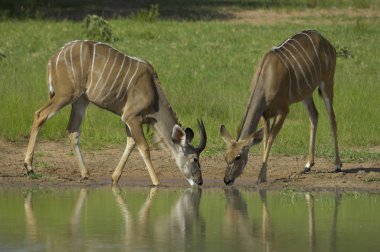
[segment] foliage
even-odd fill
[[[152,22],[157,21],[157,20],[159,16],[159,8],[158,4],[152,4],[149,10],[143,9],[139,10],[134,16],[135,19],[139,21],[150,22]]]
[[[352,58],[353,56],[351,51],[348,47],[344,46],[337,45],[336,48],[337,57],[346,58]]]
[[[220,22],[180,22],[172,21],[140,22],[133,19],[116,19],[109,22],[120,39],[113,42],[112,46],[129,55],[145,58],[154,65],[159,76],[164,92],[184,127],[191,127],[197,133],[196,120],[203,117],[208,135],[208,142],[205,154],[213,155],[224,150],[225,146],[219,135],[219,126],[224,123],[234,136],[248,98],[248,90],[252,75],[260,59],[268,49],[296,32],[305,28],[304,24],[281,24],[256,26],[251,24]],[[378,96],[380,73],[378,69],[380,63],[378,42],[380,38],[378,31],[380,19],[362,20],[365,29],[356,29],[356,24],[348,17],[347,22],[331,24],[324,16],[324,23],[310,28],[318,30],[335,45],[345,45],[342,50],[346,55],[355,54],[348,60],[338,57],[335,78],[335,88],[334,105],[338,126],[338,138],[343,159],[355,160],[378,159],[379,154],[370,154],[366,149],[380,144],[380,109],[378,105]],[[28,137],[34,112],[47,102],[46,65],[48,58],[68,41],[78,39],[78,34],[83,34],[83,25],[65,20],[60,22],[24,20],[0,22],[0,46],[7,58],[0,61],[0,131],[0,138],[10,140],[21,140]],[[81,142],[84,147],[98,148],[113,144],[125,144],[125,127],[118,116],[90,105],[83,126]],[[302,103],[290,106],[290,112],[280,133],[273,146],[272,153],[306,155],[309,138],[309,121]],[[320,116],[317,131],[316,156],[333,157],[333,147],[327,113],[322,99],[315,95],[314,100]],[[65,126],[69,118],[70,106],[68,106],[57,115],[47,122],[42,129],[39,139],[55,140],[66,137]],[[261,155],[261,146],[252,148],[254,154]],[[198,142],[196,133],[194,143]]]
[[[113,42],[114,38],[111,27],[109,24],[109,22],[104,19],[103,18],[96,15],[87,15],[83,20],[86,33],[86,34],[89,39],[102,41],[107,42]]]

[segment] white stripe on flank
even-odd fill
[[[316,84],[317,84],[319,78],[318,77],[318,73],[315,65],[313,60],[309,57],[309,54],[301,44],[297,40],[293,39],[293,41],[295,41],[302,49],[304,53],[310,62],[313,66],[314,72],[315,73],[313,81],[315,85]],[[310,74],[312,74],[311,71]],[[308,63],[307,65],[309,65]]]
[[[128,90],[131,83],[138,71],[140,62],[138,61],[137,63],[135,72],[130,79],[128,84],[126,90]]]
[[[68,48],[65,48],[64,59],[66,68],[67,74],[69,77],[72,83],[73,86],[74,81],[70,73],[71,71],[71,69],[68,65],[68,63],[66,58],[68,57],[66,57],[68,50]]]
[[[80,59],[81,75],[81,82],[80,84],[84,85],[83,84],[84,79],[83,72],[83,58],[82,53],[83,41],[81,41],[80,48]]]
[[[50,95],[54,94],[54,88],[52,83],[51,72],[51,61],[49,61],[48,66],[48,79],[49,91]]]
[[[76,43],[73,43],[70,48],[70,60],[71,70],[74,82],[73,83],[73,87],[76,82],[75,72],[73,59],[72,56],[72,50],[75,44]]]
[[[124,56],[123,61],[116,77],[109,90],[109,91],[104,97],[102,101],[104,101],[108,96],[113,89],[116,83],[123,68],[126,57],[127,56],[123,55]]]
[[[293,62],[280,50],[277,51],[280,52],[288,61],[289,62],[293,69],[293,71],[296,77],[297,87],[297,91],[299,95],[302,95],[301,92],[299,84],[299,78],[296,70],[294,64],[293,66]]]
[[[116,98],[119,98],[119,96],[123,88],[123,85],[126,79],[126,77],[127,77],[130,70],[133,62],[135,62],[131,59],[130,58],[129,66],[127,71],[120,85],[120,87],[118,91],[118,95],[117,93]]]
[[[107,77],[103,83],[103,85],[99,92],[98,93],[97,97],[94,99],[97,100],[102,93],[104,89],[108,84],[108,80],[112,72],[114,67],[117,60],[118,54],[120,53],[117,53],[115,57],[114,61],[111,68],[110,69],[108,74]]]
[[[290,100],[292,97],[292,93],[291,95],[292,91],[291,92],[292,81],[291,72],[289,67],[288,65],[282,57],[277,51],[273,50],[278,56],[283,63],[287,69],[289,74],[289,95],[288,93]]]
[[[298,66],[304,78],[304,79],[309,87],[310,87],[309,82],[308,84],[307,78],[300,63],[298,61],[296,57],[292,54],[290,50],[285,47],[283,47],[287,52],[288,50],[288,52],[294,60]]]
[[[315,53],[318,59],[320,71],[320,73],[322,69],[321,64],[321,63],[318,52],[317,51],[313,41],[311,37],[307,34],[303,32],[300,32],[302,33],[298,33],[306,36],[307,36],[311,43],[313,47]]]
[[[311,75],[312,75],[311,70],[308,63],[306,61],[303,55],[294,45],[289,43],[289,45],[293,47],[298,53],[302,58],[306,65]],[[297,60],[297,62],[303,74],[307,85],[308,85],[310,89],[314,89],[313,88],[309,83],[309,80],[308,80],[306,75],[303,70],[304,69],[301,69],[301,65],[298,62]]]
[[[55,65],[56,69],[56,73],[58,76],[58,64],[60,56],[63,50],[63,48],[62,48],[59,53],[56,60],[56,65],[55,63],[56,67]]]
[[[109,48],[108,53],[107,59],[105,64],[104,65],[104,66],[100,75],[98,78],[98,79],[92,91],[93,94],[96,90],[100,80],[101,80],[103,74],[108,64],[110,56],[111,50],[111,48]],[[107,83],[103,82],[103,86],[104,85]]]
[[[95,61],[96,45],[100,43],[95,43],[93,46],[93,56],[91,69],[90,76],[90,81],[88,89],[90,89],[90,88],[92,84],[93,71],[95,62]]]

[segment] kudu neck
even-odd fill
[[[172,140],[172,134],[173,128],[177,123],[179,126],[179,122],[175,114],[168,103],[166,102],[160,102],[159,105],[159,110],[156,114],[155,117],[156,121],[154,125],[155,128],[164,144],[170,149],[171,153],[175,156],[178,154],[178,150],[174,144]]]
[[[243,117],[241,123],[238,133],[238,137],[237,140],[245,139],[246,137],[250,135],[256,131],[261,117],[265,110],[266,106],[265,100],[263,96],[259,95],[259,92],[255,92],[251,97],[251,98],[247,106]]]

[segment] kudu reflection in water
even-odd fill
[[[224,234],[227,238],[238,237],[242,242],[239,244],[241,249],[251,250],[254,248],[260,248],[261,251],[272,251],[276,249],[270,244],[275,244],[275,229],[269,213],[267,199],[265,190],[260,190],[259,193],[262,205],[262,218],[261,229],[250,223],[247,203],[239,191],[235,188],[226,188],[225,190],[226,202]],[[308,229],[309,251],[317,251],[316,245],[316,228],[314,202],[314,196],[310,193],[306,193],[305,195],[308,213]],[[336,192],[334,199],[334,208],[330,238],[330,251],[336,251],[336,238],[337,226],[338,210],[340,203],[340,193]]]
[[[150,246],[157,251],[180,251],[189,249],[194,250],[202,249],[204,246],[204,236],[205,224],[199,213],[199,208],[202,191],[200,188],[189,188],[184,191],[171,209],[170,214],[160,217],[154,222],[150,216],[150,207],[157,192],[157,188],[153,187],[150,192],[144,204],[140,210],[138,216],[138,222],[134,221],[126,201],[121,195],[119,187],[113,187],[114,195],[125,220],[126,234],[126,244],[128,248],[137,249],[143,246],[145,249]],[[150,239],[150,245],[146,244],[147,235],[154,235],[154,239]]]
[[[54,234],[50,233],[43,228],[38,226],[33,207],[33,199],[31,191],[27,192],[24,198],[24,209],[26,221],[26,231],[27,245],[33,252],[35,247],[43,247],[45,251],[59,251],[65,248],[64,250],[83,251],[85,245],[80,234],[80,219],[84,203],[87,196],[87,189],[81,189],[79,193],[78,197],[70,218],[68,227],[70,236],[68,236],[69,242],[65,243],[64,238],[58,234],[59,238],[55,238]],[[39,233],[39,229],[41,230]],[[61,244],[65,244],[64,246]]]
[[[237,236],[241,242],[239,245],[241,249],[253,250],[254,249],[262,246],[261,251],[271,251],[270,245],[274,238],[274,232],[267,205],[266,194],[266,190],[260,190],[259,193],[262,204],[262,213],[261,234],[258,234],[257,228],[250,224],[247,204],[245,200],[238,189],[234,188],[226,188],[225,191],[226,201],[225,218],[224,235],[231,240],[231,237]]]

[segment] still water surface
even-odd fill
[[[273,192],[230,189],[206,189],[124,188],[107,188],[77,189],[0,189],[0,251],[193,251],[354,251],[380,251],[380,194],[327,192],[321,193],[297,193],[289,191]]]

